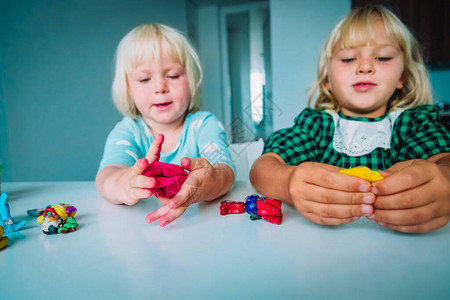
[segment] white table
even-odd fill
[[[386,229],[366,219],[338,227],[327,227],[314,224],[304,219],[293,207],[283,204],[284,219],[282,225],[273,225],[263,220],[251,221],[247,214],[220,216],[219,211],[220,201],[225,199],[241,201],[254,192],[247,182],[237,182],[229,194],[215,201],[192,205],[181,218],[164,228],[145,222],[145,215],[160,206],[154,198],[143,200],[134,206],[118,206],[110,204],[100,198],[93,182],[29,182],[25,183],[2,183],[2,191],[8,193],[12,217],[18,221],[25,219],[29,221],[22,230],[8,235],[10,239],[9,246],[0,251],[0,299],[167,299],[450,299],[450,225],[426,235],[403,234]],[[75,218],[80,225],[78,230],[69,234],[47,235],[42,233],[41,224],[26,214],[27,210],[65,202],[78,208]]]

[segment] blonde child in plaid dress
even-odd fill
[[[307,220],[324,225],[338,225],[353,222],[364,216],[388,228],[404,232],[428,232],[446,226],[450,215],[450,134],[440,122],[437,109],[432,104],[429,81],[417,42],[405,26],[392,12],[381,6],[369,6],[354,10],[335,27],[321,54],[317,79],[309,100],[310,106],[315,99],[314,108],[306,108],[297,116],[293,127],[277,131],[266,140],[263,154],[254,164],[250,173],[250,179],[256,190],[269,197],[279,199],[294,206]],[[342,168],[348,168],[363,166],[379,171],[386,178],[372,184],[365,180],[339,173]]]

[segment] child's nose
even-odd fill
[[[372,61],[369,59],[363,59],[359,62],[361,63],[358,65],[357,73],[362,74],[369,74],[374,73],[375,70]]]
[[[164,79],[162,78],[155,78],[153,81],[154,87],[153,85],[154,91],[154,92],[159,94],[160,93],[167,93],[168,91],[167,85]]]

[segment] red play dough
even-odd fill
[[[187,173],[184,168],[178,165],[167,163],[157,161],[150,164],[144,173],[146,176],[155,178],[156,182],[155,186],[151,189],[153,193],[161,195],[169,199],[173,197],[178,193],[187,177]]]

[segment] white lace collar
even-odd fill
[[[333,142],[333,148],[337,151],[345,154],[349,156],[360,156],[368,154],[377,148],[389,149],[390,147],[393,127],[396,119],[404,110],[397,110],[388,113],[381,117],[373,119],[367,118],[342,116],[338,113],[328,111],[333,118],[335,127]]]

